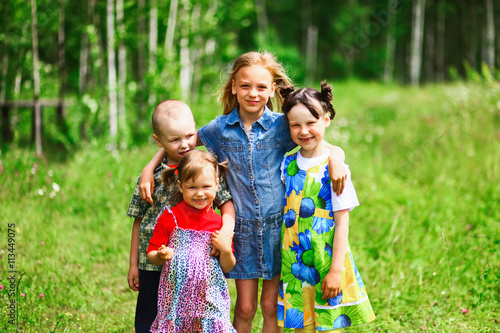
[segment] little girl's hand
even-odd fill
[[[165,246],[166,245],[162,245],[158,250],[157,253],[158,257],[163,260],[168,260],[172,259],[173,255],[173,249]]]
[[[228,252],[232,251],[231,245],[232,243],[232,238],[234,234],[233,232],[229,235],[222,234],[219,230],[212,234],[212,244],[214,245],[214,249],[216,249],[221,252]]]
[[[339,273],[329,272],[325,277],[322,284],[321,289],[321,293],[322,291],[323,295],[322,299],[329,299],[337,296],[341,291],[341,274]]]

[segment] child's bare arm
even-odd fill
[[[157,165],[159,165],[163,159],[165,157],[166,153],[164,149],[160,149],[154,156],[150,162],[144,168],[139,181],[139,185],[140,195],[142,199],[147,201],[151,204],[153,204],[152,194],[155,186],[154,181],[154,171]]]
[[[329,271],[323,280],[321,289],[323,294],[323,299],[329,299],[338,295],[341,290],[341,274],[347,249],[349,226],[349,209],[334,212],[335,228],[332,253],[332,263]]]
[[[344,189],[347,177],[347,171],[345,167],[344,168],[345,155],[344,151],[339,147],[327,143],[327,147],[331,150],[331,153],[329,161],[329,175],[331,179],[332,183],[332,188],[334,192],[338,195],[342,194]]]
[[[149,261],[153,264],[158,266],[162,265],[168,260],[172,259],[173,255],[173,249],[165,246],[166,245],[162,245],[157,251],[153,250],[153,251],[148,252],[147,256]]]
[[[223,272],[226,273],[230,271],[236,265],[236,260],[232,251],[232,233],[229,235],[223,234],[220,230],[213,233],[212,238],[212,242],[213,246],[219,250],[220,252],[219,262]]]
[[[222,219],[222,227],[220,230],[221,233],[225,235],[233,235],[235,224],[235,210],[234,205],[232,199],[223,204],[220,208]],[[211,256],[219,256],[220,254],[219,250],[215,247],[213,247],[210,253]]]
[[[139,262],[139,232],[140,224],[143,218],[136,218],[133,224],[131,241],[130,256],[130,260],[128,276],[128,283],[130,288],[135,291],[139,291],[139,270],[138,266]]]

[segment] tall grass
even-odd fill
[[[412,88],[351,81],[335,84],[334,103],[337,115],[327,134],[328,141],[344,148],[361,205],[351,212],[350,243],[377,317],[375,323],[346,330],[352,332],[370,331],[391,332],[413,331],[454,332],[498,332],[499,300],[500,196],[500,91],[499,85],[473,85],[460,83]],[[107,151],[104,144],[93,143],[76,152],[65,162],[52,162],[34,157],[32,153],[15,147],[0,154],[0,269],[0,296],[0,331],[15,331],[16,326],[9,323],[9,301],[8,224],[15,223],[16,278],[22,275],[17,315],[19,329],[24,332],[132,332],[136,293],[129,289],[126,281],[132,220],[124,216],[139,172],[156,150],[156,145],[134,147],[114,153]],[[198,125],[203,125],[219,113],[214,107],[193,106]],[[254,332],[260,332],[262,321],[259,313],[254,322]],[[232,296],[235,286],[230,282]]]

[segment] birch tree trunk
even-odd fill
[[[158,40],[158,19],[157,0],[151,0],[150,7],[150,14],[149,49],[149,57],[148,72],[151,79],[153,79],[156,74],[157,68],[156,60],[156,56]],[[150,108],[155,107],[156,103],[156,95],[155,90],[156,88],[154,84],[150,86],[148,104]]]
[[[387,83],[393,80],[394,67],[395,57],[396,41],[395,39],[396,13],[394,13],[394,17],[392,17],[388,24],[387,30],[386,45],[386,55],[384,67],[383,81]]]
[[[190,17],[188,9],[189,0],[185,0],[182,2],[181,17],[181,23],[180,58],[180,63],[181,67],[180,72],[180,85],[182,100],[187,101],[189,97],[189,93],[191,89],[192,72],[191,71],[192,67],[189,44],[189,25]]]
[[[258,41],[260,46],[265,45],[267,44],[268,34],[268,21],[267,16],[266,5],[265,0],[255,0],[256,11],[258,26]]]
[[[125,29],[123,21],[124,17],[123,6],[123,0],[117,0],[116,8],[117,14],[117,25],[118,35],[120,39],[119,43],[118,54],[118,64],[119,68],[118,73],[118,112],[119,124],[122,134],[126,126],[126,119],[125,98],[126,74],[126,48],[124,43],[125,33]]]
[[[87,27],[92,24],[92,18],[94,14],[95,6],[95,0],[89,0],[87,10],[87,17],[85,29],[82,35],[81,50],[80,54],[79,79],[79,92],[82,93],[86,90],[87,83],[89,71],[88,67],[89,59],[89,38],[87,30]]]
[[[192,79],[191,77],[190,98],[190,102],[197,102],[199,93],[199,85],[201,80],[202,72],[202,68],[201,60],[203,53],[203,35],[200,30],[201,10],[201,4],[194,4],[192,14],[190,22],[191,28],[191,33],[194,37],[193,44],[191,48],[191,71]]]
[[[4,104],[6,101],[6,86],[8,70],[8,62],[9,58],[8,51],[8,39],[4,39],[4,45],[2,61],[2,78],[0,86],[0,96],[1,112],[0,127],[2,130],[1,136],[3,141],[7,142],[11,141],[12,137],[10,114],[9,108]]]
[[[486,59],[486,63],[492,71],[494,67],[495,53],[495,30],[494,15],[493,0],[486,0]]]
[[[137,61],[138,65],[138,80],[141,91],[139,94],[138,104],[138,108],[139,114],[137,121],[138,126],[141,127],[144,122],[147,106],[146,101],[146,97],[148,95],[142,92],[147,92],[146,87],[146,62],[145,64],[146,56],[144,39],[146,29],[145,16],[145,0],[138,0],[138,29],[137,33],[138,39],[138,48],[137,52],[138,57]]]
[[[176,24],[177,13],[178,5],[178,0],[171,0],[169,13],[167,30],[166,35],[164,49],[164,53],[166,58],[168,59],[169,55],[171,55],[173,51],[173,45],[174,35]]]
[[[316,26],[311,24],[307,30],[307,37],[306,60],[306,82],[311,82],[315,79],[317,59],[318,30]]]
[[[36,152],[38,156],[42,155],[41,128],[41,109],[39,97],[40,97],[40,81],[39,70],[38,55],[38,42],[37,19],[37,8],[36,0],[31,0],[32,31],[33,64],[34,93],[34,116],[35,134]]]
[[[65,33],[64,29],[65,15],[65,0],[60,0],[59,11],[58,39],[58,46],[59,68],[59,98],[56,115],[57,123],[61,131],[66,132],[65,123],[65,109],[64,98],[66,87],[66,73],[65,50]]]
[[[445,75],[444,63],[445,59],[445,8],[446,0],[439,0],[437,7],[437,12],[436,35],[436,81],[440,82],[444,81]]]
[[[114,35],[115,37],[114,20],[114,0],[107,0],[107,41],[108,63],[108,78],[109,100],[109,117],[110,135],[113,146],[116,142],[117,130],[117,109],[116,80],[116,75],[115,52],[114,46],[115,42]]]
[[[420,81],[420,77],[422,60],[422,55],[423,33],[425,13],[425,0],[413,0],[413,24],[411,51],[410,78],[412,85],[418,85]]]

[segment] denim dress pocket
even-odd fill
[[[273,167],[277,160],[279,155],[280,140],[274,139],[270,139],[266,140],[262,140],[257,143],[258,159],[259,164],[262,168],[269,169]]]
[[[235,170],[241,170],[243,166],[244,162],[243,151],[243,146],[241,142],[235,141],[226,141],[221,143],[221,149],[229,163],[228,168]]]

